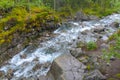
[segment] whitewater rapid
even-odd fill
[[[75,47],[76,47],[76,42],[73,42],[79,38],[77,37],[81,38],[78,40],[82,42],[97,41],[97,39],[98,38],[94,37],[94,34],[84,35],[80,33],[86,31],[89,31],[97,27],[101,27],[100,26],[107,28],[105,29],[109,29],[106,32],[107,35],[104,35],[103,33],[102,38],[103,40],[107,40],[109,36],[113,34],[117,29],[110,26],[111,23],[116,22],[120,22],[120,14],[115,14],[108,16],[100,20],[96,21],[92,21],[76,22],[69,22],[65,23],[59,28],[52,33],[59,35],[53,38],[48,41],[46,41],[42,43],[39,44],[43,46],[41,47],[40,47],[31,52],[29,52],[29,48],[27,48],[22,51],[16,55],[12,57],[13,58],[8,61],[8,64],[5,65],[0,68],[0,71],[2,71],[6,74],[5,75],[7,74],[9,70],[13,70],[13,76],[11,80],[16,80],[16,78],[20,79],[22,77],[28,78],[29,77],[34,77],[42,75],[46,75],[50,68],[52,61],[56,58],[62,54],[69,53],[70,48]],[[39,68],[37,69],[33,69],[37,66],[35,65],[40,65],[38,66]],[[25,56],[26,57],[21,57],[21,56]]]

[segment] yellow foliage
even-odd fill
[[[31,11],[27,11],[24,7],[15,7],[17,8],[13,8],[10,13],[5,16],[5,17],[0,20],[0,44],[7,42],[10,42],[13,36],[14,32],[19,31],[21,31],[30,32],[32,28],[32,26],[39,27],[41,27],[41,25],[45,25],[47,21],[54,21],[56,24],[59,20],[59,19],[58,15],[55,15],[53,10],[51,10],[45,7],[33,7],[29,10]],[[6,30],[4,30],[4,26],[5,27],[7,26],[11,27],[10,28]],[[28,25],[29,27],[29,28],[27,27]]]

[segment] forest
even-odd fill
[[[120,0],[0,0],[0,80],[120,80]],[[83,66],[84,67],[80,67],[80,65]]]

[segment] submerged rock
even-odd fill
[[[55,59],[53,63],[50,71],[54,77],[55,79],[56,80],[83,80],[84,75],[84,71],[86,67],[85,65],[80,62],[70,54],[64,54],[62,55],[56,59]]]

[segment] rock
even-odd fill
[[[110,60],[113,61],[117,59],[113,56],[111,56]]]
[[[60,56],[53,61],[50,71],[54,77],[55,79],[56,80],[83,80],[84,75],[84,71],[86,67],[85,65],[80,62],[74,57],[70,54],[64,54]]]
[[[88,30],[84,30],[86,31],[82,31],[81,34],[85,35],[89,34],[87,33],[91,31]]]
[[[88,16],[89,18],[89,20],[98,20],[99,18],[97,16],[92,15]]]
[[[43,66],[45,69],[49,67],[51,64],[50,62],[47,62],[43,64]]]
[[[105,50],[109,48],[109,45],[104,43],[100,45],[100,49],[103,50],[104,49]]]
[[[27,57],[26,54],[22,54],[24,55],[20,55],[21,60],[22,59],[25,59]]]
[[[3,77],[4,76],[4,72],[2,71],[0,71],[0,77]]]
[[[94,37],[98,39],[101,39],[102,37],[102,35],[98,33],[94,33]]]
[[[78,12],[77,12],[74,19],[77,21],[85,21],[89,20],[89,17],[86,15],[81,11],[80,11]]]
[[[9,69],[6,76],[9,80],[10,79],[13,77],[13,72],[15,72],[11,69]]]
[[[3,16],[0,15],[0,18],[1,20]]]
[[[72,48],[70,51],[71,55],[75,57],[78,57],[83,54],[83,50],[82,52],[81,48]]]
[[[87,15],[81,11],[77,12],[74,19],[77,21],[83,21],[94,20],[98,20],[98,17],[97,17],[93,15]]]
[[[111,66],[111,65],[108,61],[106,64],[107,66]]]
[[[89,61],[88,60],[86,56],[84,56],[77,59],[79,60],[79,61],[85,64]]]
[[[33,67],[33,71],[36,71],[41,68],[42,65],[41,64],[37,64]]]
[[[95,27],[94,30],[95,33],[100,33],[105,31],[105,27]]]
[[[119,28],[119,26],[120,26],[118,22],[114,22],[109,25],[112,27]]]
[[[103,76],[99,70],[95,70],[91,72],[86,74],[85,77],[85,79],[83,80],[105,80],[106,78],[104,75]]]

